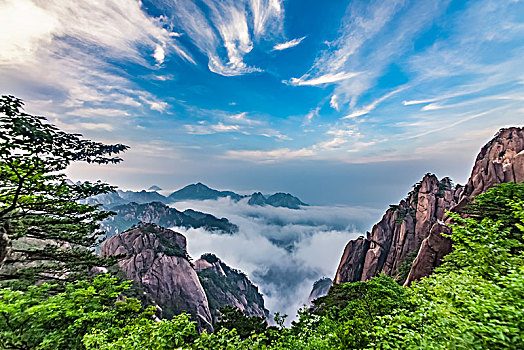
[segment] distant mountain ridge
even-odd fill
[[[196,184],[192,184],[188,185],[181,189],[174,192],[167,197],[171,202],[181,201],[188,200],[211,200],[221,198],[230,197],[234,200],[240,200],[244,197],[231,191],[219,191],[211,188],[205,185],[200,182]]]
[[[177,202],[191,200],[215,200],[228,197],[235,201],[239,201],[245,198],[249,198],[247,204],[251,205],[281,207],[292,209],[300,209],[300,207],[309,205],[289,193],[278,192],[267,197],[260,192],[256,192],[251,195],[241,195],[231,191],[224,191],[213,189],[198,181],[198,183],[188,185],[166,196],[159,193],[160,187],[156,186],[151,186],[148,190],[134,191],[129,190],[125,191],[121,190],[111,193],[98,195],[88,199],[87,202],[91,204],[101,204],[110,210],[112,206],[134,202],[140,204],[155,202],[160,202],[166,204],[171,204]]]
[[[110,209],[117,214],[102,222],[101,227],[106,233],[106,238],[122,232],[139,223],[149,223],[167,227],[203,228],[209,231],[218,231],[228,234],[232,234],[238,232],[238,227],[225,218],[219,219],[212,215],[195,211],[191,209],[182,212],[168,206],[160,202],[155,202],[139,204],[140,203],[132,202],[115,206]]]

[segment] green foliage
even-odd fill
[[[101,328],[95,328],[91,333],[87,334],[83,337],[83,343],[87,349],[110,350],[136,350],[143,349],[154,350],[186,348],[197,336],[194,322],[191,322],[187,314],[181,314],[170,320],[162,320],[157,322],[144,318],[134,320],[120,328],[105,329]]]
[[[231,330],[235,329],[240,338],[245,339],[249,337],[253,333],[257,334],[264,333],[267,327],[267,321],[262,317],[258,317],[254,316],[250,317],[245,315],[241,310],[231,306],[227,306],[220,309],[220,316],[219,321],[214,324],[215,332],[224,329]]]
[[[414,249],[414,250],[408,253],[398,266],[396,272],[396,276],[395,278],[398,283],[402,285],[406,280],[408,276],[414,261],[418,253],[418,249]]]
[[[113,187],[100,182],[77,185],[68,184],[62,172],[71,162],[82,161],[101,164],[118,162],[122,159],[112,156],[128,149],[123,145],[106,145],[88,140],[81,139],[80,135],[66,133],[47,123],[44,117],[30,115],[23,112],[23,102],[12,96],[1,96],[0,101],[0,229],[12,243],[12,253],[8,257],[0,274],[0,281],[9,282],[12,287],[23,288],[42,280],[73,281],[85,275],[92,266],[106,266],[109,262],[92,254],[91,249],[97,245],[100,233],[99,222],[108,217],[110,213],[99,211],[98,207],[79,203],[83,199],[98,194],[113,191]],[[6,246],[0,246],[0,257],[6,256]]]
[[[455,223],[451,237],[454,243],[454,251],[445,258],[445,263],[432,275],[413,285],[410,299],[415,307],[411,312],[405,310],[381,317],[379,325],[373,329],[377,338],[375,345],[379,345],[383,348],[426,349],[524,349],[524,248],[522,241],[524,230],[524,198],[521,191],[524,185],[507,184],[495,188],[478,197],[474,203],[474,207],[478,215],[476,219],[464,219],[456,214],[450,213]]]
[[[377,324],[379,316],[389,315],[396,310],[410,308],[407,298],[407,288],[400,286],[392,277],[380,276],[365,282],[360,282],[339,284],[332,287],[327,295],[314,301],[315,306],[313,312],[318,315],[326,317],[338,323],[335,333],[337,341],[342,348],[363,348],[374,339],[372,329]]]
[[[116,280],[105,275],[98,275],[92,282],[82,281],[66,284],[65,291],[57,294],[53,285],[45,284],[38,286],[31,286],[25,291],[16,291],[9,289],[0,289],[0,348],[5,349],[81,349],[83,335],[96,328],[112,331],[136,320],[147,319],[154,313],[154,309],[142,310],[138,301],[134,299],[127,299],[119,302],[117,298],[128,287],[127,284],[119,284]]]

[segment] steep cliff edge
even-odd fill
[[[134,280],[162,309],[162,318],[170,318],[183,312],[189,312],[197,323],[200,329],[212,330],[212,319],[206,295],[197,275],[188,259],[186,248],[186,240],[184,236],[171,230],[163,228],[153,224],[144,224],[136,228],[114,236],[107,240],[102,247],[102,256],[111,256],[122,255],[126,256],[119,261],[119,266],[129,280]]]
[[[267,317],[269,311],[264,308],[264,301],[256,286],[251,283],[245,274],[228,266],[213,254],[205,254],[192,265],[187,251],[186,238],[181,234],[150,223],[142,223],[137,227],[109,238],[104,244],[101,251],[102,256],[124,256],[119,261],[119,266],[127,279],[134,281],[139,289],[145,292],[144,297],[161,308],[160,317],[168,318],[187,311],[197,323],[198,329],[212,331],[212,325],[218,318],[220,308],[230,305],[239,308],[247,315]]]
[[[477,195],[485,192],[490,188],[500,183],[511,182],[520,183],[524,181],[524,128],[509,128],[500,130],[494,138],[483,147],[477,157],[469,179],[460,195],[458,204],[449,209],[450,211],[459,212]],[[442,236],[442,233],[450,233],[450,229],[445,224],[450,222],[446,219],[446,223],[438,222],[432,225],[427,238],[425,238],[413,263],[406,281],[406,285],[430,274],[435,267],[439,265],[443,257],[451,251],[452,247],[450,240]]]
[[[252,284],[245,274],[240,271],[231,268],[213,254],[204,254],[201,258],[196,261],[194,265],[207,296],[212,317],[215,323],[220,316],[219,309],[228,306],[232,306],[236,307],[248,316],[268,317],[268,311],[264,306],[264,301],[256,286]]]
[[[389,276],[394,276],[401,282],[408,284],[422,277],[429,275],[451,249],[451,241],[440,234],[449,230],[445,224],[445,212],[449,210],[458,211],[471,201],[472,197],[485,191],[496,184],[513,181],[520,182],[524,181],[524,128],[503,129],[487,144],[482,148],[477,158],[471,175],[466,186],[453,186],[449,178],[438,180],[435,175],[426,174],[420,183],[416,184],[406,198],[397,205],[392,205],[386,212],[379,223],[375,224],[367,236],[350,241],[346,246],[333,283],[341,283],[367,280],[382,272]]]
[[[324,277],[314,282],[312,289],[308,298],[307,305],[312,305],[313,301],[328,294],[329,290],[333,283],[333,282],[330,278]]]

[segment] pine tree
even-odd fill
[[[93,266],[107,266],[110,262],[93,255],[93,248],[99,243],[100,231],[99,222],[112,214],[100,210],[97,206],[79,203],[82,199],[102,193],[114,191],[113,187],[101,182],[76,184],[68,182],[63,172],[71,163],[81,161],[98,164],[117,163],[122,159],[115,156],[129,148],[123,144],[108,145],[84,139],[78,134],[67,133],[48,123],[44,117],[27,114],[23,110],[23,101],[12,96],[1,96],[0,102],[0,281],[4,284],[21,287],[40,281],[52,280],[59,283],[74,280],[86,275]]]

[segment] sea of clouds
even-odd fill
[[[239,226],[239,232],[231,235],[198,229],[173,228],[187,237],[189,254],[196,260],[204,253],[214,253],[227,264],[246,273],[252,282],[257,285],[264,297],[266,307],[271,313],[280,312],[288,315],[288,323],[294,318],[298,309],[306,302],[314,282],[323,277],[333,278],[345,245],[350,240],[364,234],[382,214],[381,210],[363,207],[335,206],[308,206],[298,210],[265,206],[249,206],[246,199],[236,202],[226,198],[215,200],[178,202],[170,205],[179,210],[192,209],[212,214],[220,218],[224,217]]]

